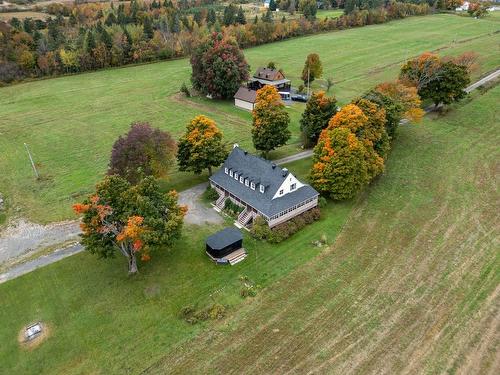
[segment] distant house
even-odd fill
[[[255,73],[248,83],[248,87],[257,90],[261,88],[266,85],[270,85],[276,87],[280,91],[285,92],[289,92],[291,87],[291,81],[287,79],[282,71],[274,69],[259,67]]]
[[[237,222],[242,226],[250,226],[254,218],[261,215],[271,227],[286,221],[318,205],[318,192],[309,185],[302,183],[289,171],[285,168],[281,168],[275,164],[269,161],[251,154],[236,145],[220,169],[210,177],[210,185],[220,194],[215,206],[223,210],[227,199],[244,208],[238,217]]]
[[[237,107],[252,111],[254,108],[255,103],[256,99],[256,91],[246,87],[240,87],[236,94],[234,96],[234,103]]]
[[[468,11],[469,6],[469,2],[467,1],[465,1],[461,6],[456,8],[456,11]]]
[[[291,81],[286,78],[283,72],[279,70],[260,67],[255,73],[245,86],[240,87],[234,96],[234,103],[237,107],[248,110],[253,110],[256,99],[256,91],[265,86],[266,85],[270,85],[276,87],[283,100],[291,100],[290,90],[291,88]]]

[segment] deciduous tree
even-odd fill
[[[192,81],[194,88],[215,98],[231,98],[238,89],[242,82],[245,82],[248,78],[249,67],[242,52],[234,39],[223,38],[221,34],[213,33],[209,38],[204,40],[198,47],[193,54],[191,58],[192,72]]]
[[[176,239],[180,237],[183,220],[186,208],[177,204],[177,194],[174,190],[166,194],[161,191],[156,181],[151,177],[147,177],[135,186],[130,185],[126,180],[116,175],[106,177],[97,185],[96,192],[81,203],[76,204],[72,207],[77,214],[82,214],[81,233],[81,241],[86,250],[103,258],[114,257],[117,251],[127,258],[129,274],[134,274],[138,272],[136,256],[140,255],[143,261],[148,261],[153,251],[164,250],[173,244]]]
[[[290,119],[279,94],[276,88],[272,86],[267,85],[257,91],[255,107],[252,113],[253,119],[252,137],[255,148],[264,153],[265,157],[268,157],[268,153],[276,148],[286,144],[292,134],[288,128]]]
[[[311,181],[314,187],[321,193],[330,196],[332,199],[339,200],[349,199],[355,196],[369,181],[367,164],[365,158],[366,153],[362,142],[346,127],[335,127],[323,130],[319,138],[318,143],[314,149],[313,160],[313,164],[311,172]]]
[[[323,71],[322,64],[320,60],[319,55],[315,53],[312,53],[307,56],[301,77],[304,82],[304,84],[311,83],[317,78],[321,78]]]
[[[305,146],[308,147],[312,147],[316,144],[322,130],[326,128],[330,120],[337,112],[336,98],[332,97],[327,97],[324,91],[320,91],[312,94],[307,103],[300,122],[300,128],[302,132]]]
[[[212,173],[212,167],[217,167],[222,164],[228,155],[227,145],[223,143],[223,134],[217,127],[214,121],[203,115],[199,115],[192,120],[188,125],[185,134],[179,139],[177,158],[180,171],[191,171],[199,175],[204,169],[208,170],[210,176]]]
[[[328,128],[345,128],[355,134],[358,140],[362,142],[364,146],[364,153],[368,175],[370,179],[381,173],[384,167],[384,162],[383,157],[379,155],[375,148],[377,143],[382,142],[380,146],[386,154],[385,144],[389,139],[384,139],[385,127],[385,111],[377,109],[376,105],[364,99],[359,99],[357,104],[350,104],[343,107],[330,121]]]
[[[461,60],[453,61],[453,59],[441,60],[436,54],[426,53],[417,58],[407,62],[401,69],[400,78],[403,83],[415,86],[421,98],[432,100],[436,106],[441,103],[448,104],[462,99],[466,94],[464,90],[470,82],[470,70],[473,64],[470,58],[466,57]]]
[[[301,11],[304,17],[311,20],[315,18],[316,17],[317,9],[317,4],[316,0],[299,0],[299,11]]]
[[[144,176],[164,177],[173,168],[174,164],[176,148],[176,144],[169,133],[156,128],[152,128],[148,123],[133,123],[128,133],[124,136],[120,136],[114,143],[109,164],[108,175],[118,174],[132,184],[137,184]]]
[[[442,64],[440,71],[440,77],[430,82],[418,92],[422,98],[427,98],[433,101],[436,106],[441,103],[445,104],[449,104],[463,99],[466,95],[465,89],[470,82],[469,72],[465,66],[458,65],[450,61]]]

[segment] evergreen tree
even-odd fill
[[[306,108],[303,113],[300,122],[300,128],[303,135],[304,143],[305,147],[313,147],[317,142],[322,130],[328,127],[329,121],[337,112],[336,98],[327,97],[326,94],[322,91],[313,94],[306,104]]]
[[[210,26],[214,25],[217,19],[215,11],[213,8],[211,8],[208,10],[207,17],[207,24]]]
[[[146,16],[143,21],[143,29],[145,38],[148,40],[153,38],[154,33],[151,20],[150,17]]]
[[[247,23],[245,15],[242,7],[240,6],[238,10],[238,12],[236,18],[236,22],[242,25],[246,24]]]
[[[87,53],[92,53],[93,49],[97,48],[96,47],[96,43],[94,35],[92,29],[89,29],[86,36],[86,44],[85,49]]]

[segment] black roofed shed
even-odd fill
[[[242,242],[243,238],[241,232],[236,228],[232,227],[228,227],[210,236],[206,240],[206,250],[212,257],[217,258],[221,258],[241,248],[242,248]]]

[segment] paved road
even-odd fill
[[[18,265],[13,267],[8,271],[0,275],[0,284],[7,281],[18,277],[35,270],[38,268],[45,266],[80,252],[83,251],[83,246],[79,244],[76,244],[65,248],[59,249],[49,254]]]
[[[187,223],[198,224],[203,224],[207,222],[211,222],[218,223],[222,220],[216,212],[199,201],[200,196],[206,188],[207,183],[202,183],[179,193],[179,203],[189,205],[189,210],[185,220]],[[0,283],[2,283],[30,272],[40,267],[50,264],[77,253],[83,251],[83,247],[79,244],[77,244],[69,247],[57,250],[50,254],[19,265],[12,268],[7,272],[0,274]],[[273,161],[277,164],[283,164],[307,158],[312,155],[312,150],[306,150],[296,154],[280,159]],[[500,68],[494,72],[467,87],[465,91],[469,93],[484,84],[500,76]],[[434,107],[428,107],[425,112],[433,111]],[[403,119],[402,124],[409,122]]]
[[[469,93],[484,84],[495,79],[500,76],[500,69],[498,69],[485,77],[467,87],[465,90],[468,94]]]

